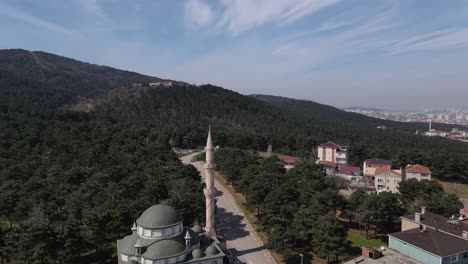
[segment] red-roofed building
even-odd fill
[[[323,166],[325,170],[325,173],[330,176],[335,176],[337,164],[333,162],[327,161],[319,161],[319,164]]]
[[[348,146],[343,145],[339,145],[329,141],[329,142],[321,144],[317,147],[317,153],[319,162],[325,161],[340,164],[347,164],[348,158],[348,154],[347,152]]]
[[[343,165],[342,164],[339,168],[338,173],[337,171],[336,176],[339,176],[350,180],[363,178],[362,177],[361,168],[359,167]]]
[[[417,178],[415,179],[422,180],[431,180],[431,171],[429,168],[419,164],[410,164],[406,166],[405,171],[406,175],[406,179]]]
[[[287,171],[288,170],[295,167],[293,166],[301,159],[298,157],[291,156],[285,155],[279,155],[278,158],[284,163],[284,167]]]
[[[364,175],[367,176],[375,176],[376,174],[376,170],[379,168],[386,168],[390,169],[392,165],[392,161],[379,158],[371,158],[373,159],[368,159],[364,161],[363,167]]]
[[[384,191],[388,191],[394,193],[399,193],[398,187],[400,182],[403,180],[402,175],[400,170],[392,170],[391,168],[385,167],[381,167],[383,168],[377,168],[376,171],[374,182],[375,189],[376,189],[378,193]]]

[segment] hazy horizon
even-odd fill
[[[73,0],[67,2],[55,0],[39,2],[30,0],[22,1],[0,0],[0,22],[8,27],[0,28],[2,49],[19,48],[49,52],[96,64],[104,65],[154,76],[200,84],[210,83],[245,94],[267,94],[314,101],[342,108],[356,106],[394,110],[442,109],[452,107],[468,107],[468,76],[465,72],[468,66],[468,2],[460,0],[449,1],[420,1],[294,0],[273,2],[264,0],[248,1],[208,1],[204,0],[172,1]]]

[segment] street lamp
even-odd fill
[[[299,254],[301,258],[301,264],[303,264],[303,254],[301,253]]]

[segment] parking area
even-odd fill
[[[373,259],[363,256],[354,259],[344,263],[345,264],[424,264],[420,262],[419,262],[400,253],[391,249],[386,248],[386,249],[383,253],[384,256],[378,259]]]

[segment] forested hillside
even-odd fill
[[[129,84],[159,79],[138,74],[85,63],[47,53],[18,50],[0,51],[0,101],[7,105],[14,102],[38,109],[44,108],[55,109],[74,102],[79,98],[94,99],[96,112],[101,118],[111,117],[115,119],[133,123],[150,122],[169,135],[168,142],[172,147],[193,147],[202,146],[208,125],[213,125],[217,144],[247,149],[264,150],[270,142],[276,152],[311,158],[315,156],[313,150],[316,145],[330,140],[340,144],[350,144],[351,163],[360,164],[364,159],[374,157],[392,159],[397,166],[409,163],[420,163],[430,167],[439,179],[466,181],[468,173],[468,149],[465,144],[440,138],[430,138],[414,135],[415,128],[423,128],[423,124],[401,123],[376,119],[342,111],[332,107],[311,102],[294,100],[268,96],[255,96],[261,100],[211,85],[190,86],[183,83],[167,88],[133,87]],[[390,129],[386,130],[379,130],[374,127],[386,121]]]
[[[42,107],[51,107],[56,108],[66,104],[71,104],[79,97],[91,98],[108,93],[111,90],[121,87],[125,87],[132,83],[156,81],[160,81],[160,78],[147,76],[132,72],[116,69],[109,67],[86,63],[60,56],[44,52],[17,49],[15,50],[0,50],[0,91],[2,95],[7,95],[13,99],[19,100],[23,103],[27,102]]]
[[[293,112],[306,118],[308,117],[331,122],[343,122],[362,126],[366,126],[374,128],[378,126],[385,125],[388,129],[404,131],[412,133],[419,129],[424,131],[428,129],[428,123],[399,122],[388,120],[384,120],[342,110],[332,106],[317,103],[312,101],[304,100],[300,100],[278,96],[254,94],[249,96],[270,103],[279,107]],[[436,129],[446,130],[448,131],[455,127],[462,128],[466,128],[460,125],[452,125],[440,123],[433,123],[432,126]]]
[[[171,142],[176,146],[191,147],[203,145],[203,136],[207,126],[211,124],[216,132],[215,140],[217,144],[245,149],[265,150],[268,144],[272,143],[275,150],[281,153],[290,153],[309,158],[314,156],[313,150],[316,145],[331,140],[341,144],[350,144],[351,162],[361,164],[363,160],[373,157],[379,157],[393,160],[398,167],[410,163],[421,163],[432,168],[435,176],[441,179],[466,180],[468,173],[468,150],[466,144],[441,138],[431,138],[419,136],[401,129],[380,130],[366,123],[362,125],[345,120],[341,122],[303,116],[287,109],[278,108],[271,104],[218,87],[210,85],[202,86],[185,86],[168,88],[143,89],[129,97],[117,97],[98,107],[98,112],[125,120],[153,120],[167,127],[173,127],[173,137]]]
[[[129,233],[134,220],[149,206],[162,202],[171,204],[182,213],[187,224],[197,221],[203,222],[204,200],[199,174],[194,167],[181,164],[168,145],[170,135],[157,126],[149,122],[136,123],[97,118],[93,114],[82,113],[22,110],[0,107],[0,259],[17,263],[102,263],[109,260],[116,261],[112,256],[115,250],[111,243]]]

